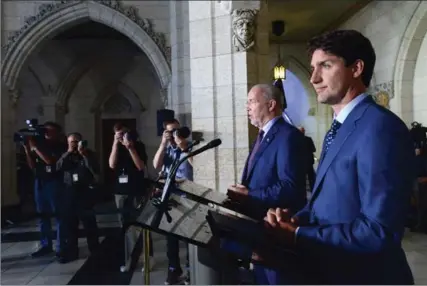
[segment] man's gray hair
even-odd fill
[[[282,110],[284,103],[284,96],[282,92],[278,88],[273,85],[269,84],[258,84],[252,87],[253,88],[257,88],[261,90],[264,97],[268,100],[275,100]]]

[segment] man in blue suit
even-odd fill
[[[254,210],[259,219],[263,219],[268,208],[284,207],[297,211],[304,207],[306,200],[305,181],[304,138],[303,134],[295,127],[286,122],[282,116],[282,104],[283,96],[276,87],[266,84],[254,85],[248,94],[247,109],[251,124],[260,129],[245,166],[240,184],[229,186],[229,194],[233,199],[242,200]],[[282,284],[295,283],[290,274],[283,278],[278,271],[271,270],[255,265],[255,271],[257,283],[262,284]]]
[[[291,218],[288,211],[270,209],[266,219],[279,239],[290,245],[294,245],[306,263],[305,268],[310,270],[315,283],[338,284],[414,284],[413,277],[400,242],[404,234],[404,224],[414,180],[413,164],[414,160],[414,153],[408,129],[398,117],[388,110],[376,104],[366,92],[372,77],[376,58],[374,50],[369,40],[357,31],[350,30],[328,32],[309,41],[312,71],[311,82],[316,91],[320,103],[331,105],[335,115],[331,129],[326,134],[312,197],[304,209]]]

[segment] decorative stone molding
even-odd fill
[[[162,102],[163,102],[164,108],[167,108],[168,106],[168,89],[164,88],[160,90],[160,94]]]
[[[129,100],[124,96],[118,93],[117,93],[112,96],[104,103],[103,108],[103,112],[113,114],[128,113],[132,112],[132,106]]]
[[[373,99],[379,104],[387,108],[390,108],[389,103],[392,98],[394,98],[394,94],[393,81],[390,81],[385,83],[374,85],[376,86],[369,87],[368,92],[368,93],[372,95]]]
[[[21,94],[20,90],[16,89],[12,89],[14,90],[9,90],[10,101],[12,108],[15,108],[17,105],[19,98]]]
[[[164,33],[154,31],[153,24],[151,19],[144,19],[139,16],[137,7],[125,5],[119,0],[100,0],[95,2],[113,9],[125,15],[143,29],[151,38],[159,48],[170,66],[171,58],[171,48],[167,46],[166,37]],[[74,5],[78,3],[84,2],[84,0],[61,0],[54,3],[42,4],[38,7],[39,11],[36,15],[24,18],[25,24],[17,31],[13,31],[7,40],[5,45],[1,46],[6,54],[11,48],[25,32],[34,25],[49,15],[66,7]]]
[[[231,14],[232,10],[232,1],[228,0],[229,1],[220,0],[222,1],[217,1],[218,4],[219,2],[221,9],[222,9],[227,13]]]
[[[242,9],[251,9],[260,10],[261,6],[261,3],[264,2],[264,5],[268,5],[266,0],[241,0],[237,1],[225,0],[218,0],[215,2],[217,2],[223,11],[229,14],[231,14],[233,10]]]
[[[2,45],[2,48],[6,54],[11,47],[15,44],[21,35],[35,24],[37,23],[47,16],[53,13],[66,7],[83,1],[84,0],[61,0],[59,1],[55,1],[55,3],[45,3],[41,4],[38,8],[39,11],[36,15],[32,16],[25,17],[24,21],[25,23],[19,30],[10,32],[10,33],[5,45]]]
[[[253,47],[255,43],[256,21],[256,16],[258,11],[254,9],[236,9],[238,10],[233,10],[232,15],[233,37],[233,44],[236,52],[244,51],[248,51]]]
[[[96,1],[119,12],[125,15],[143,29],[147,33],[160,49],[170,66],[171,60],[171,47],[167,46],[166,37],[164,33],[154,31],[153,27],[153,23],[151,19],[144,19],[139,16],[137,7],[125,5],[119,0],[100,0]]]

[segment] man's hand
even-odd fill
[[[30,148],[32,150],[36,148],[36,142],[34,138],[33,137],[29,137],[28,141],[28,145]]]
[[[117,145],[118,143],[122,142],[123,138],[123,133],[124,132],[120,131],[115,133],[114,138],[113,145]]]
[[[87,154],[87,149],[80,144],[78,146],[78,151],[80,155],[85,157]]]
[[[288,245],[293,246],[295,243],[295,233],[299,223],[297,217],[292,217],[290,211],[287,209],[283,209],[278,208],[274,209],[269,209],[265,218],[266,225],[267,229],[271,232],[272,236],[279,240],[280,242],[284,242]]]
[[[249,192],[245,185],[238,184],[234,184],[236,185],[231,185],[228,189],[233,192],[239,195],[247,196]]]
[[[134,142],[129,140],[125,137],[124,136],[122,143],[126,148],[130,150],[131,149],[134,147]]]
[[[288,222],[293,223],[298,225],[298,220],[296,217],[292,217],[292,215],[289,209],[285,209],[277,208],[276,209],[270,208],[268,211],[264,220],[273,227],[276,226],[277,222]]]
[[[162,137],[161,145],[165,146],[167,143],[168,142],[169,142],[172,137],[171,131],[165,130],[164,131]]]

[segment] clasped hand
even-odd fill
[[[287,209],[276,208],[276,209],[271,208],[268,211],[264,219],[266,230],[273,239],[272,243],[279,243],[287,247],[292,247],[295,245],[295,241],[296,229],[299,223],[297,217],[292,217],[291,212]],[[272,263],[276,259],[274,254],[264,250],[260,249],[254,251],[252,258],[255,260],[264,261],[268,261]]]

